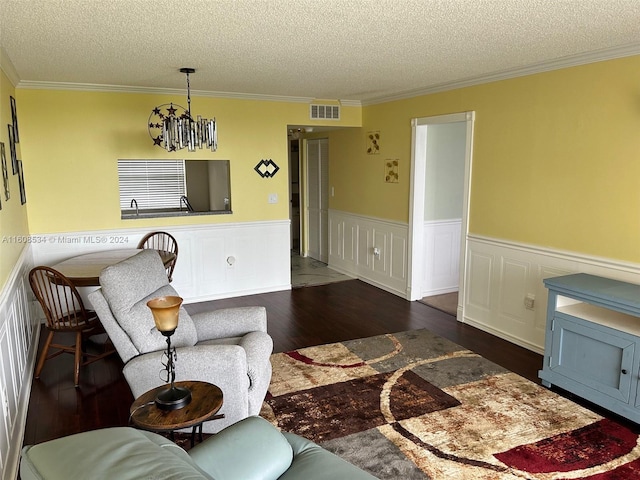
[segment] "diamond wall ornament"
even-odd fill
[[[270,159],[266,160],[262,159],[254,168],[254,169],[261,177],[265,178],[269,178],[274,176],[279,170],[277,164]]]

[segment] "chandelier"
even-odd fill
[[[195,68],[181,68],[180,72],[185,73],[187,80],[187,102],[188,106],[186,110],[179,105],[171,103],[158,106],[153,109],[149,119],[149,132],[155,144],[169,151],[176,151],[187,147],[189,151],[195,151],[196,147],[201,149],[205,146],[213,151],[217,150],[217,132],[215,118],[210,120],[199,116],[194,120],[191,114],[190,79],[190,74],[195,73]]]

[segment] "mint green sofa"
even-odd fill
[[[188,452],[160,435],[127,427],[116,427],[85,432],[23,448],[20,470],[21,480],[117,479],[122,480],[188,480],[199,479],[222,480],[372,480],[374,477],[310,441],[296,435],[280,432],[267,421],[259,417],[248,417],[200,443]]]

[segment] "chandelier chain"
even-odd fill
[[[190,108],[191,103],[190,92],[190,73],[188,72],[186,72],[187,86],[187,98],[188,106],[187,111],[189,118],[193,118],[191,117]]]

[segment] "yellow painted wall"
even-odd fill
[[[186,103],[184,97],[145,94],[17,89],[17,93],[24,140],[23,151],[28,200],[27,206],[31,233],[53,233],[136,227],[289,219],[288,191],[287,124],[323,124],[319,121],[309,122],[309,104],[202,97],[192,97],[192,112],[208,118],[216,117],[219,130],[217,151],[200,150],[169,153],[153,144],[146,127],[152,107],[173,101],[181,105]],[[155,219],[121,220],[118,197],[117,160],[123,158],[152,158],[227,159],[231,161],[231,190],[233,214]],[[273,159],[281,169],[272,179],[261,178],[253,168],[262,159]],[[338,125],[361,125],[361,107],[342,107],[342,118]],[[267,204],[269,193],[278,193],[279,204]]]
[[[26,206],[21,204],[18,180],[18,175],[13,175],[12,169],[7,126],[12,120],[10,102],[10,96],[15,96],[15,88],[0,68],[0,142],[4,143],[10,194],[10,198],[6,201],[2,177],[0,173],[0,201],[2,208],[0,212],[0,292],[6,283],[25,245],[24,241],[29,235]],[[21,147],[24,143],[21,136],[20,141],[16,146],[19,160],[21,158]],[[18,108],[19,128],[23,124],[19,107]],[[20,136],[23,131],[19,129]]]
[[[332,199],[331,208],[403,222],[408,221],[409,207],[411,131],[410,119],[466,111],[476,111],[470,218],[470,233],[601,257],[640,262],[640,55],[570,68],[408,99],[363,107],[363,128],[331,134],[330,178],[336,185],[336,196]],[[384,184],[383,162],[386,158],[398,158],[400,162],[400,184]],[[380,131],[380,155],[366,155],[365,136],[368,131]]]
[[[640,262],[640,134],[640,57],[635,56],[360,108],[343,106],[340,125],[360,127],[330,132],[330,183],[335,192],[329,208],[401,222],[409,221],[411,118],[469,111],[476,111],[470,221],[470,233],[614,259]],[[287,124],[310,124],[307,104],[196,97],[192,103],[194,113],[217,118],[219,125],[219,151],[170,154],[152,144],[145,127],[152,107],[171,101],[184,104],[184,98],[163,95],[16,89],[21,132],[20,155],[24,163],[28,219],[19,203],[17,177],[10,176],[12,196],[0,212],[0,232],[46,233],[155,226],[288,219]],[[162,219],[121,220],[118,205],[117,158],[169,158],[231,159],[233,215]],[[272,179],[261,179],[252,168],[262,158],[273,158],[283,170]],[[4,282],[22,247],[2,245],[0,281]],[[399,158],[400,183],[384,183],[384,161]],[[10,115],[7,96],[15,91],[3,75],[0,115],[5,126]],[[367,132],[380,131],[380,154],[367,155]],[[268,193],[277,193],[281,201],[275,205],[267,204]],[[6,129],[0,129],[0,137],[6,142]]]

